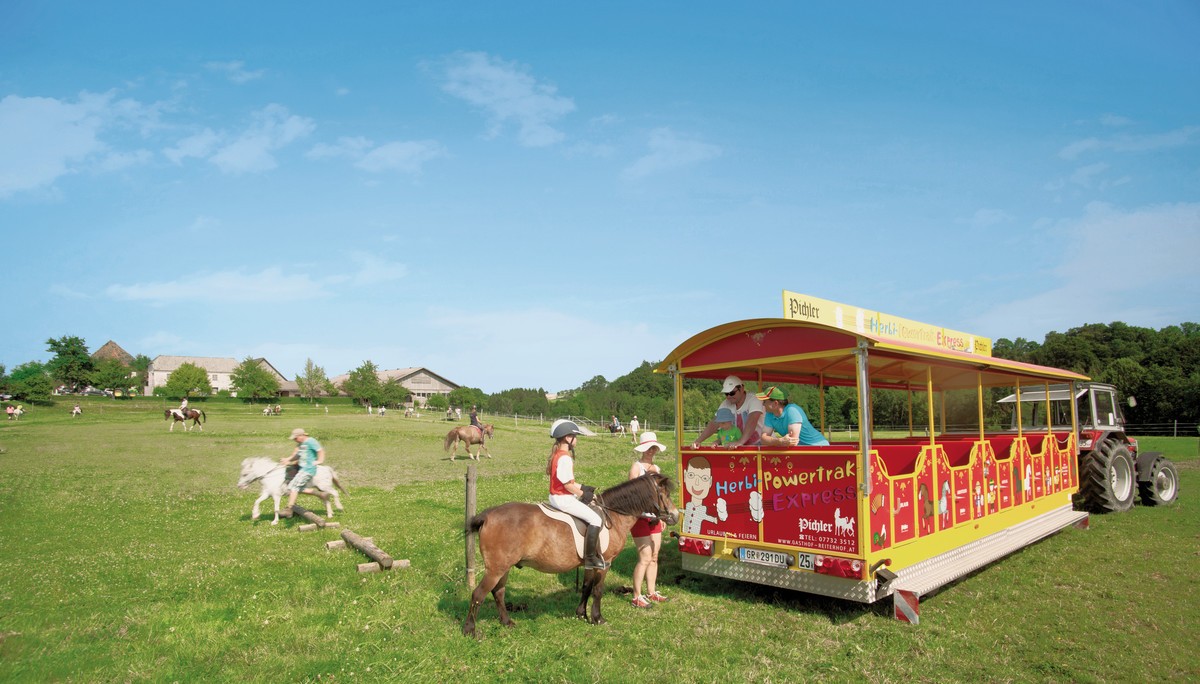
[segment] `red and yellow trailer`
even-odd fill
[[[990,340],[785,291],[783,318],[736,321],[695,334],[669,354],[657,370],[674,376],[683,520],[679,543],[685,570],[864,602],[895,596],[897,617],[916,621],[918,597],[1067,526],[1086,526],[1087,514],[1072,510],[1072,495],[1079,488],[1076,431],[1059,426],[1023,427],[1021,417],[1000,423],[991,404],[999,394],[1045,390],[1049,401],[1049,386],[1088,379],[1073,372],[991,357]],[[693,449],[683,426],[685,378],[719,379],[738,374],[749,392],[771,385],[814,386],[818,405],[809,409],[810,420],[830,438],[829,446],[723,448],[706,444]],[[854,396],[855,431],[832,434],[825,399],[835,386]],[[874,427],[875,407],[887,392],[907,400],[908,427],[884,433]]]

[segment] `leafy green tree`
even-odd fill
[[[82,338],[75,336],[64,336],[57,339],[52,338],[47,340],[47,349],[55,355],[45,366],[54,380],[69,387],[75,387],[87,385],[94,367],[85,342]]]
[[[166,396],[180,398],[184,397],[199,396],[208,397],[211,393],[211,386],[207,371],[203,368],[191,363],[185,362],[170,374],[165,386]]]
[[[544,389],[513,388],[491,395],[488,400],[488,411],[493,414],[511,414],[531,416],[546,415],[550,413],[550,403],[546,397]]]
[[[440,411],[445,411],[449,406],[449,400],[446,394],[436,393],[428,397],[426,403],[426,407],[431,410]]]
[[[151,359],[147,356],[143,354],[137,354],[129,365],[130,369],[136,374],[135,379],[131,381],[131,385],[139,388],[143,387],[147,384],[149,367],[151,363]]]
[[[448,396],[449,404],[455,406],[466,408],[473,406],[477,406],[484,410],[487,406],[487,395],[479,389],[470,387],[460,387],[451,391]]]
[[[327,392],[327,388],[332,385],[327,376],[324,368],[315,364],[312,359],[307,358],[303,375],[298,375],[295,379],[302,397],[310,399],[320,396],[324,393],[332,394],[336,392]]]
[[[35,361],[31,361],[17,366],[13,370],[8,381],[11,394],[17,399],[42,404],[48,404],[52,402],[52,394],[54,386],[53,380],[44,364]]]
[[[263,366],[260,360],[247,356],[234,370],[231,374],[231,384],[233,389],[237,391],[239,397],[253,401],[276,397],[279,393],[279,382],[277,377]]]
[[[391,378],[381,386],[380,405],[385,406],[398,407],[409,399],[409,390],[403,386],[398,378]]]
[[[342,390],[360,403],[378,404],[382,398],[383,387],[378,375],[378,368],[371,360],[366,360],[357,368],[352,371],[342,385]]]
[[[95,387],[105,389],[119,389],[124,390],[136,385],[136,380],[130,376],[132,372],[130,368],[116,359],[104,359],[97,363],[90,377],[90,384]]]

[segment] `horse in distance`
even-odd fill
[[[183,410],[177,408],[164,410],[164,418],[171,421],[170,427],[169,431],[173,432],[174,423],[183,423],[187,431],[191,431],[192,427],[199,427],[202,432],[203,428],[202,423],[206,420],[206,416],[203,410],[197,409],[191,409]],[[192,425],[187,425],[190,419]]]
[[[484,424],[482,430],[471,425],[455,427],[448,432],[444,441],[444,450],[449,452],[453,449],[450,460],[454,462],[458,447],[461,442],[468,456],[474,460],[479,460],[479,455],[481,451],[486,454],[488,458],[492,457],[486,446],[485,438],[491,438],[494,434],[494,428],[492,424]],[[471,446],[476,446],[475,453],[471,452]]]

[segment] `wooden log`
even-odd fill
[[[339,550],[345,548],[346,545],[344,540],[340,540],[329,541],[325,543],[325,548],[328,550]]]
[[[383,570],[379,562],[371,562],[358,564],[357,568],[359,573],[370,573],[379,572]],[[412,565],[408,559],[395,560],[390,569],[408,568]]]
[[[320,526],[317,524],[303,524],[298,527],[299,532],[306,532],[318,530]]]
[[[349,530],[344,530],[340,533],[342,538],[348,544],[354,547],[380,565],[383,569],[390,569],[394,561],[392,557],[380,549],[371,541]]]
[[[294,513],[302,517],[319,528],[322,528],[326,526],[325,520],[313,512],[298,505],[293,505],[292,508]]]

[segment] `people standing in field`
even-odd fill
[[[72,410],[71,414],[73,418],[78,416],[82,414],[81,408],[79,404],[75,404]]]
[[[829,442],[811,423],[803,409],[796,404],[788,403],[785,393],[777,387],[772,386],[756,397],[763,402],[765,411],[762,444],[766,446],[828,446]]]
[[[581,435],[590,436],[594,434],[570,420],[560,419],[551,426],[550,435],[555,440],[548,463],[547,472],[549,479],[549,502],[552,507],[581,519],[587,524],[584,550],[583,565],[584,569],[606,569],[607,565],[599,548],[599,537],[602,521],[599,515],[587,505],[595,488],[586,488],[575,480],[574,462],[577,436]]]
[[[633,415],[629,425],[629,431],[634,444],[637,444],[638,436],[640,428],[641,427],[638,419],[636,415]]]
[[[651,514],[646,513],[636,521],[630,531],[639,555],[633,571],[634,591],[633,606],[639,608],[649,608],[652,602],[664,602],[669,600],[656,590],[656,584],[658,565],[658,557],[662,542],[663,523]],[[661,473],[660,467],[654,463],[655,456],[666,449],[665,445],[659,442],[654,432],[645,432],[640,437],[640,441],[634,449],[638,456],[630,468],[629,479],[635,479],[650,473]],[[642,594],[643,580],[646,584],[647,594]]]
[[[11,404],[7,404],[5,408],[8,420],[14,420],[15,407]]]
[[[734,417],[734,424],[742,433],[741,437],[730,444],[722,444],[729,448],[747,445],[758,444],[763,415],[763,403],[753,395],[747,393],[739,376],[729,375],[723,382],[722,390],[726,397],[719,408],[729,408]],[[718,431],[718,424],[714,417],[704,428],[692,444],[692,448],[698,448],[702,442]]]
[[[289,494],[287,507],[289,511],[296,502],[299,493],[316,494],[318,490],[308,487],[317,473],[317,467],[325,461],[325,451],[317,440],[309,436],[303,428],[295,428],[291,434],[291,440],[297,444],[291,455],[281,459],[280,464],[289,465],[295,464],[299,466],[299,470],[288,486]]]

